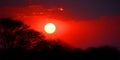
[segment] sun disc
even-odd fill
[[[56,26],[52,23],[47,23],[44,28],[45,32],[49,34],[53,34],[55,32],[56,28]]]

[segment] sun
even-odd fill
[[[47,23],[44,28],[45,32],[49,34],[53,34],[55,32],[56,28],[56,26],[52,23]]]

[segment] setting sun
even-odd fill
[[[51,34],[55,32],[56,28],[56,26],[52,23],[47,23],[44,28],[45,32],[49,34]]]

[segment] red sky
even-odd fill
[[[56,7],[50,8],[43,9],[45,8],[38,6],[31,6],[29,7],[18,7],[20,8],[12,7],[5,7],[0,9],[0,17],[11,17],[16,18],[21,20],[25,23],[31,26],[31,28],[32,28],[43,33],[44,34],[48,37],[53,38],[59,38],[63,41],[71,45],[72,46],[79,48],[85,49],[89,47],[96,47],[105,45],[112,46],[119,48],[120,48],[120,16],[99,16],[99,18],[97,19],[77,19],[72,17],[72,14],[70,15],[63,11],[61,12],[58,8],[60,7],[54,8]],[[54,23],[56,25],[57,29],[55,33],[51,35],[46,34],[44,31],[44,25],[49,22]],[[33,7],[34,8],[39,8],[41,8],[40,9],[34,11]],[[32,7],[32,10],[31,8]]]
[[[94,47],[105,46],[103,45],[107,46],[111,46],[115,47],[120,48],[120,17],[114,16],[115,17],[111,16],[103,16],[98,19],[82,20],[71,20],[73,19],[69,20],[59,19],[46,18],[32,17],[26,17],[26,20],[22,20],[27,24],[30,25],[32,28],[36,30],[44,33],[47,37],[54,38],[59,38],[63,41],[71,45],[72,46],[79,48],[85,49],[89,47]],[[56,32],[54,34],[50,35],[46,34],[44,31],[44,25],[49,22],[51,22],[55,24],[57,28]]]

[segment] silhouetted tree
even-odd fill
[[[33,49],[33,47],[35,51],[35,49],[40,51],[51,50],[57,51],[60,50],[67,50],[71,48],[66,44],[62,42],[59,40],[46,40],[44,35],[43,35],[39,32],[36,31],[32,29],[30,29],[30,27],[19,20],[5,19],[0,19],[0,45],[1,43],[0,47],[1,46],[5,48],[18,48]]]
[[[19,47],[23,47],[32,48],[32,47],[38,39],[41,40],[45,39],[44,38],[44,34],[43,36],[42,34],[38,32],[33,30],[34,29],[30,29],[30,27],[19,20],[14,20],[6,18],[4,19],[0,19],[0,42],[1,46],[0,44],[1,48],[10,48]]]

